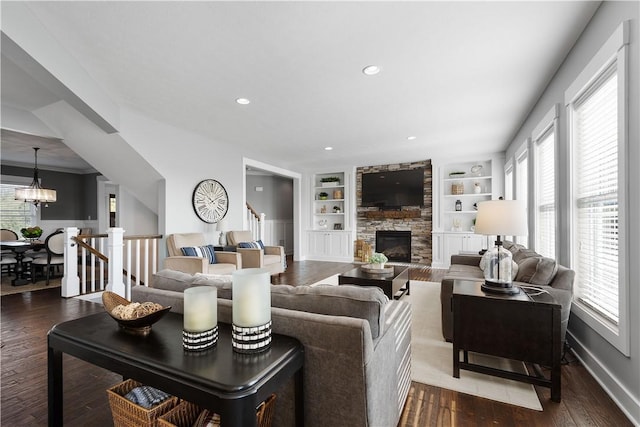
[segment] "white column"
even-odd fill
[[[124,229],[116,227],[107,229],[108,239],[108,283],[106,289],[119,295],[126,299],[127,292],[123,278],[123,239]]]
[[[66,227],[64,233],[64,265],[63,269],[64,275],[61,282],[61,297],[72,297],[80,295],[80,284],[78,274],[78,246],[74,239],[78,235],[79,229],[76,227]]]

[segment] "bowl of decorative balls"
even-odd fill
[[[102,295],[102,299],[104,307],[107,312],[118,324],[124,331],[137,335],[149,335],[152,325],[163,317],[171,308],[171,306],[164,307],[159,304],[151,302],[145,302],[141,303],[129,301],[117,294],[106,290]]]

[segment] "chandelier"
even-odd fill
[[[35,163],[33,175],[33,180],[29,187],[21,188],[15,190],[15,199],[27,202],[32,202],[37,208],[40,203],[45,203],[45,207],[47,207],[49,202],[56,202],[56,191],[51,189],[46,189],[41,186],[38,176],[38,172],[37,155],[39,148],[34,147],[35,155]]]

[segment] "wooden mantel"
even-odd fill
[[[412,210],[401,210],[397,211],[391,210],[366,211],[364,214],[367,219],[396,219],[417,218],[421,217],[421,209],[414,209]]]

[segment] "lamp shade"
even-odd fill
[[[478,203],[478,209],[476,218],[475,229],[476,234],[490,235],[515,236],[525,236],[528,234],[527,215],[524,203],[517,200],[492,200]]]

